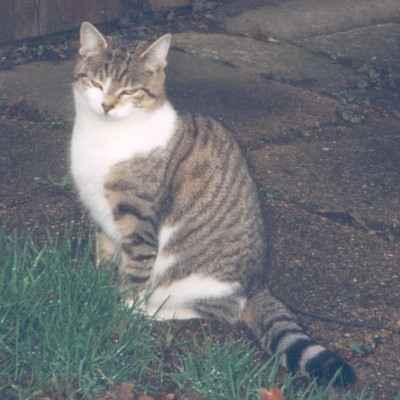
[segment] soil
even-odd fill
[[[399,126],[400,120],[392,101],[382,102],[379,112],[388,111],[385,118],[377,112],[366,121],[349,121],[341,117],[327,127],[319,127],[311,131],[292,130],[286,142],[259,143],[242,141],[256,172],[256,180],[261,186],[271,253],[268,275],[273,292],[298,313],[301,322],[313,336],[327,346],[335,348],[355,366],[359,379],[356,389],[368,385],[376,392],[376,399],[389,400],[400,392],[400,268],[400,228],[394,195],[397,189],[393,184],[398,178]],[[32,232],[41,239],[48,231],[53,235],[62,235],[66,227],[74,226],[87,232],[91,228],[68,178],[68,149],[71,126],[37,110],[22,100],[11,104],[5,99],[0,100],[0,219],[8,231]],[[25,42],[25,57],[19,45],[4,47],[1,68],[11,68],[16,64],[38,59],[69,58],[76,46],[76,32],[67,38],[49,37],[46,44],[49,50],[37,52],[36,42]],[[302,185],[302,177],[315,167],[311,144],[328,149],[335,143],[340,143],[332,157],[320,162],[331,164],[345,152],[368,156],[355,158],[350,177],[346,179],[346,171],[330,170],[321,180],[317,193],[306,193]],[[151,28],[132,25],[109,29],[115,34],[150,37],[160,31],[186,29],[190,23],[199,30],[219,29],[211,17],[202,15],[189,18],[182,13],[181,27],[167,15],[161,22],[155,18]],[[372,149],[362,149],[357,141],[343,141],[352,122],[359,125],[359,135],[373,135]],[[381,185],[374,197],[372,186],[369,190],[370,213],[358,212],[360,191],[371,182],[371,176]],[[354,200],[351,208],[328,208],[322,197],[327,193],[341,202],[340,194],[346,189],[355,188],[345,199]],[[266,145],[275,162],[257,162],[257,157],[264,152]],[[217,340],[223,340],[231,328],[222,326],[213,333]],[[308,154],[307,163],[298,154],[299,146],[303,146],[302,154]],[[392,98],[395,89],[388,91],[388,98]],[[166,360],[170,355],[170,349],[166,348]],[[375,115],[375,129],[370,123]],[[193,332],[199,329],[195,322]],[[270,181],[274,190],[267,187]]]

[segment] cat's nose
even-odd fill
[[[102,108],[103,108],[105,114],[107,114],[113,107],[114,109],[114,105],[112,104],[103,102],[102,104]]]

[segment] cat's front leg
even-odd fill
[[[118,247],[102,230],[97,230],[95,238],[95,264],[97,268],[100,268],[101,266],[115,264],[118,258]]]
[[[148,278],[154,265],[157,254],[157,243],[152,239],[147,237],[146,233],[143,231],[135,231],[128,237],[123,239],[121,248],[122,252],[122,261],[121,265],[124,269],[123,273],[130,275],[133,282],[136,278],[136,281],[141,282]]]
[[[104,269],[111,272],[110,279],[111,277],[111,282],[119,282],[119,266],[121,262],[122,257],[121,256],[120,246],[107,236],[101,229],[96,231],[95,242],[95,263],[96,267],[100,269]]]
[[[150,278],[157,254],[158,250],[158,239],[157,235],[158,227],[157,218],[151,201],[147,199],[146,195],[139,195],[130,181],[130,179],[122,179],[118,169],[116,169],[105,186],[105,190],[106,198],[112,211],[114,229],[119,237],[118,241],[121,256],[118,271],[121,288],[122,290],[146,286]]]
[[[150,278],[157,254],[158,248],[158,242],[156,233],[156,229],[149,219],[141,218],[140,210],[136,209],[134,205],[125,203],[118,205],[114,208],[114,215],[115,221],[118,231],[121,235],[120,254],[121,256],[118,268],[121,290],[125,292],[145,286]]]

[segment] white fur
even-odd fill
[[[327,350],[323,346],[317,345],[313,345],[309,347],[302,353],[300,363],[300,369],[301,371],[305,371],[305,366],[306,362],[313,358],[323,351]]]
[[[111,85],[111,79],[109,78],[103,83],[103,89],[96,87],[90,87],[83,89],[76,89],[74,93],[75,95],[75,100],[77,101],[80,96],[82,101],[86,101],[88,106],[96,113],[101,116],[104,116],[104,110],[102,106],[105,96],[109,89]],[[108,117],[110,120],[111,112],[114,110],[110,110]]]
[[[145,312],[149,315],[157,319],[183,319],[198,318],[199,316],[191,307],[193,303],[200,299],[215,298],[220,298],[232,295],[233,293],[237,291],[240,285],[239,283],[222,282],[212,277],[206,276],[199,274],[193,274],[185,278],[174,282],[167,286],[161,286],[155,289],[148,297],[145,304]]]
[[[283,353],[289,346],[295,342],[300,339],[306,339],[310,338],[304,333],[299,333],[301,332],[297,333],[288,333],[279,343],[277,350],[278,353]]]
[[[277,350],[277,353],[283,353],[288,347],[299,339],[305,339],[310,338],[304,333],[292,333],[294,334],[289,334],[282,339],[279,343]],[[283,361],[284,366],[287,367],[286,361],[286,357],[283,357],[282,361]]]
[[[151,277],[151,281],[154,282],[156,278],[164,274],[170,267],[176,263],[177,257],[173,254],[167,254],[163,251],[170,239],[178,229],[178,225],[172,226],[163,225],[160,230],[158,237],[158,251],[156,259],[152,270]]]
[[[94,87],[87,92],[75,88],[74,93],[76,109],[76,116],[71,145],[71,170],[82,201],[89,210],[93,219],[111,239],[118,242],[121,238],[114,222],[111,208],[105,197],[104,182],[111,167],[118,163],[136,156],[145,154],[156,148],[165,147],[175,132],[176,113],[172,106],[167,102],[156,110],[152,111],[134,110],[127,116],[119,118],[112,118],[96,112],[90,103],[90,97],[100,96]]]
[[[170,239],[178,229],[179,227],[178,225],[170,226],[166,225],[162,226],[159,232],[158,238],[159,250],[161,250],[165,248]]]
[[[150,279],[152,283],[153,282],[157,279],[156,278],[161,276],[172,266],[177,263],[177,257],[173,254],[163,254],[163,252],[159,251],[158,251],[156,259],[152,270]]]
[[[104,111],[101,105],[103,101],[104,95],[102,90],[96,87],[91,87],[86,90],[85,96],[86,94],[88,102],[88,103],[93,110],[94,111],[98,114],[100,115],[104,114]]]

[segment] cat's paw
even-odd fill
[[[346,386],[355,383],[356,379],[356,374],[352,366],[339,355],[329,350],[324,350],[316,356],[310,359],[305,365],[305,369],[311,377],[321,384],[327,384],[332,382],[334,386]]]

